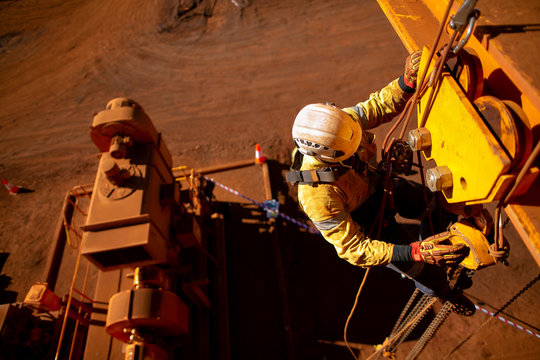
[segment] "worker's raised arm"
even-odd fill
[[[372,93],[367,101],[358,103],[356,106],[342,109],[348,113],[360,123],[363,129],[371,129],[390,121],[396,116],[402,112],[408,100],[415,91],[417,73],[421,55],[421,51],[417,51],[409,56],[406,60],[404,74],[399,78],[394,80],[378,92]]]

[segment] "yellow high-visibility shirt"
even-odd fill
[[[349,170],[332,183],[319,183],[312,185],[302,184],[298,185],[298,197],[301,208],[321,232],[325,239],[334,246],[339,256],[352,264],[363,267],[386,265],[391,261],[394,245],[374,239],[368,238],[361,227],[352,219],[350,213],[359,208],[375,190],[375,185],[365,173],[360,174],[353,170]],[[360,103],[353,107],[342,109],[359,122],[363,130],[363,137],[357,152],[361,160],[376,166],[376,147],[373,137],[365,131],[390,121],[402,111],[411,95],[410,90],[406,92],[400,85],[398,78],[378,92],[371,94],[368,100]],[[305,155],[300,170],[314,170],[330,166],[310,156]],[[374,213],[379,210],[373,209]]]

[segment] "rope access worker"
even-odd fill
[[[406,59],[404,74],[379,91],[370,95],[369,99],[354,106],[341,109],[333,105],[323,104],[310,104],[301,109],[294,122],[292,134],[296,146],[291,169],[287,174],[287,181],[298,185],[298,199],[300,206],[326,240],[334,246],[339,256],[354,265],[362,267],[387,266],[413,279],[420,291],[432,296],[440,296],[449,290],[444,267],[459,263],[467,255],[468,249],[462,245],[450,245],[448,233],[438,234],[423,240],[403,243],[404,235],[397,232],[396,226],[385,226],[380,238],[374,239],[370,234],[383,198],[384,188],[381,183],[381,177],[371,170],[377,167],[375,137],[366,131],[390,121],[403,110],[408,100],[414,94],[421,51],[417,51]],[[398,213],[405,218],[418,219],[426,215],[422,185],[395,176],[392,180],[393,202]]]

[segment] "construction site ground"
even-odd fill
[[[98,162],[96,148],[88,136],[93,114],[104,109],[110,99],[124,95],[138,101],[163,135],[173,157],[174,166],[185,165],[197,168],[251,159],[257,142],[270,164],[273,195],[280,202],[281,210],[294,218],[305,221],[294,200],[294,190],[285,183],[283,174],[289,165],[289,155],[293,147],[290,131],[296,113],[307,103],[331,101],[342,107],[354,105],[402,74],[406,51],[375,1],[295,0],[203,1],[195,8],[179,15],[179,6],[190,1],[21,0],[0,2],[0,177],[30,191],[14,196],[0,190],[0,296],[3,303],[23,299],[33,282],[44,280],[44,272],[66,192],[76,185],[93,183]],[[364,271],[338,258],[334,249],[319,236],[310,234],[291,223],[278,220],[278,231],[296,359],[352,359],[343,342],[343,329]],[[216,188],[216,199],[229,203],[227,238],[231,349],[232,359],[287,359],[272,239],[260,223],[261,215],[247,200]],[[371,271],[349,328],[348,338],[364,360],[387,335],[414,288],[411,283],[386,268]],[[497,265],[477,272],[466,294],[479,306],[495,312],[539,273],[538,267],[510,223],[504,231],[512,246],[508,267]],[[540,338],[501,321],[493,319],[449,358],[455,359],[539,359]],[[490,317],[479,310],[473,317],[451,315],[419,358],[442,359]],[[540,284],[535,284],[500,315],[536,333],[540,333]],[[260,169],[255,166],[211,175],[218,181],[258,201],[266,200]],[[404,358],[415,342],[413,338],[398,349],[398,359]],[[389,128],[388,124],[377,131],[379,144]],[[64,292],[72,277],[69,273],[58,288]]]

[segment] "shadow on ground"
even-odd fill
[[[265,212],[255,205],[234,203],[223,203],[226,223],[227,261],[231,330],[231,358],[251,358],[264,359],[291,358],[291,351],[297,359],[342,359],[350,355],[343,343],[343,330],[365,271],[348,263],[337,256],[335,249],[319,235],[312,234],[292,223],[278,217],[276,229],[277,237],[270,232]],[[348,342],[374,345],[382,343],[391,330],[414,289],[414,284],[388,268],[371,270],[348,329]],[[283,173],[289,166],[272,161],[269,167],[274,198],[280,198],[280,211],[298,220],[307,222],[295,200],[294,193],[284,181]],[[284,288],[280,289],[279,271],[280,261],[276,262],[275,249],[277,240],[281,260]],[[426,316],[425,323],[434,318],[431,314]],[[414,332],[410,337],[416,339],[421,335]],[[422,324],[417,328],[422,329],[426,324]]]

